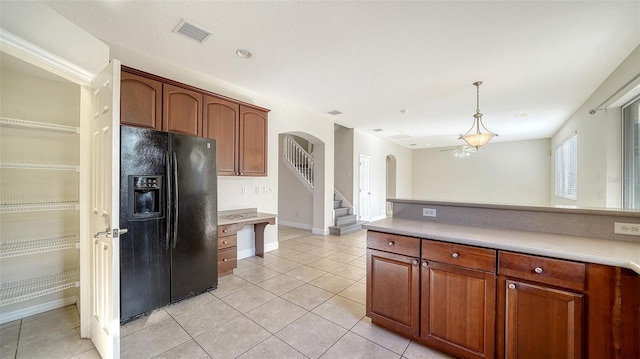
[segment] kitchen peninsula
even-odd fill
[[[363,225],[367,230],[367,314],[375,323],[462,358],[548,357],[561,358],[640,358],[640,259],[640,242],[636,237],[614,234],[614,223],[640,223],[640,213],[633,212],[439,202],[410,200],[390,200],[393,204],[393,217]],[[428,218],[423,213],[437,215]]]
[[[237,232],[247,225],[254,225],[255,251],[255,256],[264,257],[264,230],[267,224],[275,225],[276,214],[258,212],[256,208],[246,208],[248,209],[224,210],[218,212],[218,275],[220,276],[232,273],[233,269],[237,267]]]

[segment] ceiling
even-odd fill
[[[251,90],[278,101],[317,113],[342,126],[359,129],[410,148],[454,146],[463,144],[457,137],[469,129],[476,109],[476,88],[471,84],[481,79],[480,106],[486,128],[501,135],[492,141],[509,141],[551,137],[563,122],[571,116],[606,78],[640,43],[640,1],[381,1],[370,2],[352,1],[134,1],[105,1],[44,1],[53,9],[98,38],[174,63]],[[213,32],[212,36],[201,45],[172,31],[182,19]],[[250,59],[239,58],[235,53],[240,47],[254,54]],[[326,113],[337,109],[343,114],[332,116]]]

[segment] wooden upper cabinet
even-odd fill
[[[267,141],[268,129],[268,115],[266,111],[256,109],[251,107],[240,105],[239,140],[239,174],[242,176],[267,176],[267,161],[268,145]]]
[[[164,105],[163,116],[163,130],[169,132],[173,132],[197,136],[202,136],[202,110],[203,96],[201,92],[191,90],[165,83],[163,86],[163,101]]]
[[[239,158],[238,153],[240,106],[239,104],[209,95],[204,95],[203,130],[203,137],[216,139],[217,147],[217,167],[218,175],[232,176],[237,175],[238,171]]]
[[[151,129],[162,130],[162,82],[152,79],[123,71],[121,74],[121,107],[120,120],[121,124],[129,125]]]

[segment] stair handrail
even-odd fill
[[[300,179],[312,188],[314,187],[314,161],[313,156],[306,151],[302,146],[289,135],[285,135],[283,143],[283,159],[290,164]]]

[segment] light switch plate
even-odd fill
[[[436,209],[434,208],[423,208],[423,216],[428,217],[436,217]]]

